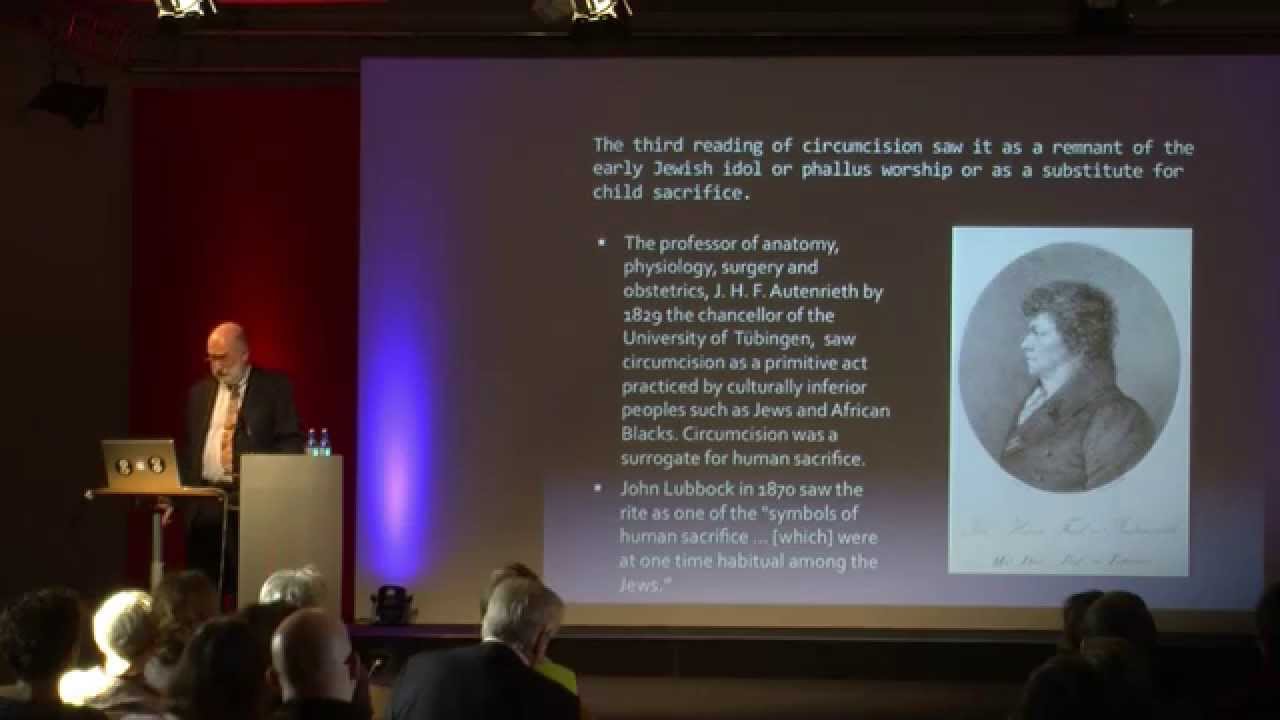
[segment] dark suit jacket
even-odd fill
[[[368,713],[364,712],[353,703],[329,699],[296,699],[282,704],[270,717],[270,720],[367,720]]]
[[[103,711],[87,707],[78,707],[67,705],[45,705],[37,704],[5,698],[0,698],[0,720],[108,720],[108,716]]]
[[[1109,369],[1085,366],[1019,426],[1015,417],[1001,459],[1003,469],[1028,484],[1052,492],[1076,492],[1093,489],[1111,481],[1128,471],[1144,457],[1155,439],[1152,424],[1145,410],[1115,386],[1114,373]]]
[[[513,650],[500,643],[489,642],[447,651],[421,653],[412,657],[394,686],[388,712],[389,720],[577,720],[580,712],[578,698],[564,688],[526,666]]]
[[[303,452],[304,440],[300,430],[290,382],[283,374],[254,366],[251,370],[241,403],[233,441],[233,469],[238,474],[241,455],[245,453],[280,452]],[[189,485],[204,485],[202,460],[212,412],[216,398],[217,380],[211,376],[193,385],[189,395],[186,416],[189,450],[182,480]]]

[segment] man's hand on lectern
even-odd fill
[[[171,523],[175,508],[171,498],[167,496],[158,496],[156,502],[156,510],[162,512],[161,523],[162,527],[166,527]]]

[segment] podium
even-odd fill
[[[238,606],[243,607],[257,602],[260,586],[270,574],[283,568],[299,568],[307,564],[315,566],[325,578],[324,607],[334,613],[341,612],[343,516],[343,462],[341,456],[323,456],[264,454],[243,454],[240,465]]]
[[[102,488],[92,489],[85,492],[85,498],[90,501],[100,497],[116,496],[140,498],[151,498],[155,503],[151,517],[152,533],[150,575],[150,589],[154,590],[158,586],[164,575],[163,548],[163,530],[162,521],[163,507],[162,498],[174,499],[183,498],[205,498],[219,501],[222,505],[222,521],[224,541],[226,532],[228,507],[226,491],[216,487],[191,487],[181,486],[167,489]],[[215,578],[220,592],[222,587],[222,577]]]

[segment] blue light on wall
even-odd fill
[[[413,121],[427,110],[403,107],[405,82],[412,82],[413,66],[388,62],[377,72],[362,72],[361,211],[359,291],[358,464],[356,575],[358,593],[389,584],[412,587],[430,575],[438,551],[432,540],[437,523],[438,409],[442,403],[439,381],[442,354],[448,349],[447,329],[442,322],[443,302],[449,295],[448,265],[441,257],[449,237],[450,207],[440,196],[449,178],[431,171],[435,144],[422,139],[430,130]]]
[[[413,314],[381,315],[381,322],[362,323],[359,416],[360,427],[358,521],[360,566],[384,584],[411,585],[423,572],[428,550],[422,539],[428,537],[433,507],[430,501],[433,472],[432,442],[434,422],[430,382],[429,341],[415,325]]]

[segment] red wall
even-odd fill
[[[355,86],[338,88],[136,89],[133,93],[133,220],[131,312],[131,433],[137,436],[174,436],[185,445],[183,410],[188,387],[208,371],[203,362],[206,333],[220,321],[235,320],[247,327],[253,363],[285,371],[292,378],[302,427],[330,427],[336,453],[346,455],[344,614],[350,616],[354,504],[359,146],[359,92]]]

